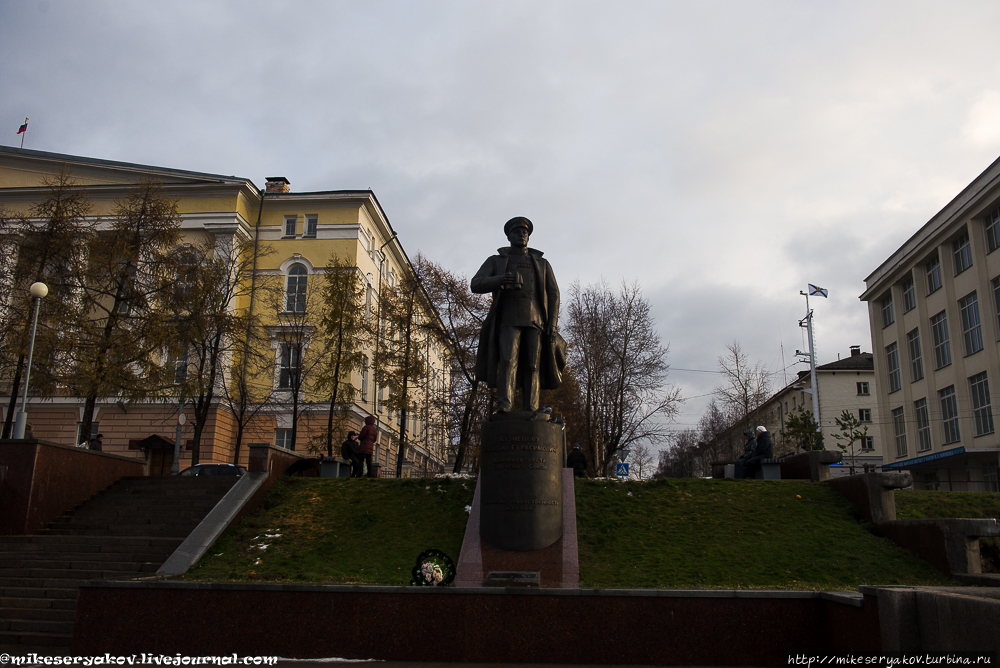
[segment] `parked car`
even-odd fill
[[[209,463],[207,464],[200,464],[186,468],[177,474],[181,476],[241,476],[248,471],[242,466],[226,463]]]

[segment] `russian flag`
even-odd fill
[[[29,118],[26,118],[24,123],[19,127],[19,129],[16,134],[20,134],[25,133],[27,129],[28,119]]]

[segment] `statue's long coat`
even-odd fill
[[[476,380],[486,382],[489,387],[496,387],[499,362],[499,313],[504,295],[500,287],[500,281],[506,272],[507,260],[510,248],[499,248],[498,254],[487,259],[471,281],[471,291],[477,293],[492,292],[492,304],[481,331],[476,364]],[[540,376],[540,389],[557,389],[561,383],[561,372],[565,365],[565,341],[554,330],[557,324],[559,311],[559,290],[548,261],[542,258],[543,252],[528,248],[527,252],[532,260],[535,271],[536,299],[547,328],[554,331],[551,341],[542,331]],[[521,365],[518,365],[517,386],[521,386]]]

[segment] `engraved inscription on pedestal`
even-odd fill
[[[485,542],[500,549],[526,551],[545,548],[555,542],[562,534],[562,488],[563,446],[561,425],[553,422],[518,419],[488,422],[482,426],[480,536]],[[518,414],[509,414],[509,419]]]

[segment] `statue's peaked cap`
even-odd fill
[[[527,228],[529,235],[533,234],[533,223],[527,218],[522,216],[518,216],[507,221],[504,226],[504,231],[505,235],[509,234],[512,229],[517,226],[523,226]]]

